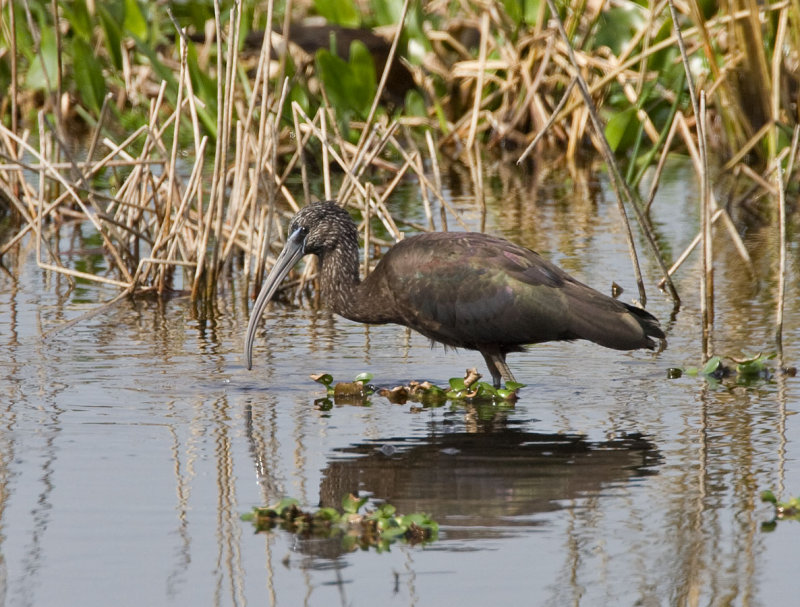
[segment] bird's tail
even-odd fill
[[[656,317],[643,309],[611,298],[585,286],[577,295],[570,298],[570,337],[588,340],[605,347],[621,350],[645,349],[660,350],[665,346],[665,336]]]
[[[666,347],[666,336],[661,327],[657,318],[650,313],[643,309],[633,305],[622,303],[633,316],[643,330],[648,343],[647,348],[652,350],[657,349],[660,351]],[[656,343],[653,338],[659,340]]]

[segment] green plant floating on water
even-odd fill
[[[411,381],[406,385],[378,388],[369,383],[373,376],[367,372],[359,375],[351,382],[335,382],[331,374],[324,373],[311,375],[311,379],[326,386],[327,398],[316,400],[316,407],[325,410],[332,407],[334,402],[338,404],[369,404],[368,397],[374,393],[384,397],[393,403],[404,404],[409,401],[418,402],[427,406],[439,406],[449,402],[511,403],[517,400],[517,391],[525,385],[517,382],[507,382],[505,388],[495,388],[492,384],[480,381],[481,375],[474,369],[467,369],[464,378],[451,378],[447,389],[427,382]]]
[[[323,410],[329,410],[333,405],[334,400],[337,404],[369,405],[369,398],[375,391],[375,387],[368,383],[373,377],[368,372],[357,375],[352,382],[334,382],[333,375],[326,373],[310,375],[311,379],[325,386],[327,394],[326,398],[315,400],[316,408]]]
[[[256,532],[268,532],[278,528],[305,538],[332,538],[341,537],[343,547],[347,550],[375,548],[379,552],[388,550],[391,544],[400,541],[413,545],[435,541],[438,537],[438,524],[425,514],[415,513],[404,515],[397,513],[395,507],[387,503],[382,504],[370,511],[358,513],[368,500],[351,494],[342,498],[342,511],[329,507],[324,507],[314,511],[300,509],[298,500],[286,497],[273,506],[262,508],[257,507],[241,516],[242,520],[252,522]]]
[[[778,520],[791,520],[800,521],[800,497],[793,497],[785,502],[778,501],[772,491],[766,490],[761,493],[761,501],[771,503],[774,507],[774,515],[772,520],[762,523],[762,531],[771,531],[776,528]]]
[[[767,363],[776,357],[774,353],[766,355],[760,353],[755,356],[743,358],[725,357],[733,363],[727,366],[721,356],[713,356],[701,367],[670,368],[667,372],[668,379],[673,379],[681,377],[685,374],[691,377],[701,376],[712,382],[720,382],[730,378],[738,385],[749,385],[758,381],[771,381],[778,372],[790,376],[796,376],[796,368],[792,367],[777,369]]]

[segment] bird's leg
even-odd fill
[[[495,388],[501,388],[501,379],[512,382],[516,381],[508,366],[505,361],[505,355],[498,352],[481,352],[492,376],[493,380],[493,384]]]

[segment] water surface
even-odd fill
[[[699,378],[666,379],[666,369],[700,363],[698,260],[695,255],[675,278],[685,303],[675,316],[669,299],[655,288],[658,267],[642,252],[651,312],[661,318],[671,344],[663,354],[612,352],[587,343],[541,345],[508,359],[518,379],[527,384],[514,408],[397,405],[375,395],[366,406],[314,407],[323,393],[307,374],[324,371],[346,380],[368,370],[382,386],[423,378],[440,384],[483,361],[477,353],[445,351],[400,327],[364,327],[305,304],[272,304],[256,344],[253,371],[244,369],[241,352],[247,305],[235,288],[221,295],[213,319],[194,319],[188,299],[126,301],[65,329],[44,335],[117,293],[84,283],[73,288],[61,277],[37,270],[32,243],[26,242],[0,275],[0,372],[4,378],[0,409],[0,596],[6,605],[481,605],[498,603],[545,605],[776,605],[800,593],[795,567],[800,524],[782,521],[772,534],[760,530],[772,511],[758,500],[764,488],[786,496],[800,494],[798,379],[782,378],[749,386],[713,385]],[[625,287],[624,300],[637,295],[615,205],[604,182],[586,185],[559,173],[557,180],[497,177],[484,216],[470,194],[453,185],[452,201],[472,223],[541,251],[583,280],[605,291],[613,280]],[[238,517],[251,508],[290,494],[307,506],[336,503],[345,491],[360,491],[408,511],[426,511],[442,524],[439,541],[425,546],[394,545],[389,553],[343,552],[336,542],[301,540],[283,533],[257,534]],[[774,351],[774,239],[765,229],[747,233],[762,287],[754,288],[723,233],[718,233],[716,352],[734,355]],[[677,255],[698,228],[692,173],[676,165],[653,210],[661,237]],[[798,361],[797,249],[793,243],[787,291],[786,361]],[[103,264],[102,257],[77,246],[69,260]]]

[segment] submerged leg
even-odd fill
[[[498,352],[481,352],[492,376],[493,380],[493,384],[495,388],[501,388],[501,378],[507,382],[509,381],[513,382],[516,381],[505,360],[505,355]]]

